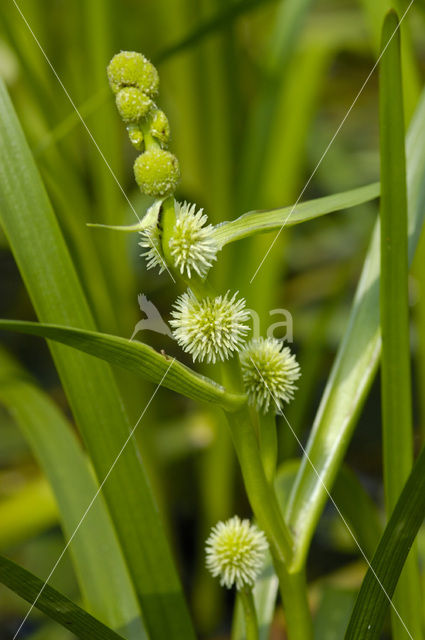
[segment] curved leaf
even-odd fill
[[[379,183],[373,183],[366,186],[313,200],[300,203],[295,207],[291,206],[270,210],[249,212],[232,221],[224,222],[214,227],[213,236],[221,247],[229,243],[254,235],[271,231],[279,231],[283,226],[288,227],[304,222],[329,213],[346,209],[373,200],[379,196],[380,188]]]
[[[149,346],[137,341],[131,341],[121,337],[106,334],[60,326],[18,321],[0,320],[0,328],[39,336],[69,345],[77,349],[139,374],[150,382],[159,383],[168,370],[167,376],[163,381],[163,386],[195,400],[217,404],[229,411],[233,411],[239,408],[245,403],[246,399],[244,395],[229,393],[220,385],[193,371],[181,363],[167,355],[159,353]]]

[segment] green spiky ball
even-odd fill
[[[152,109],[154,104],[151,99],[136,87],[125,87],[116,94],[116,105],[119,113],[124,122],[129,123],[136,122],[146,117],[150,110]]]
[[[138,156],[134,165],[134,174],[137,183],[144,194],[155,197],[166,197],[173,194],[177,186],[180,179],[180,173],[178,159],[171,153],[161,149],[150,149]]]

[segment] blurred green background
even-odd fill
[[[169,117],[172,134],[171,148],[179,159],[183,177],[177,196],[204,207],[212,223],[234,218],[251,209],[279,207],[295,202],[376,60],[384,0],[142,0],[21,0],[18,5],[108,163],[108,168],[12,0],[3,0],[0,15],[0,73],[6,82],[79,273],[100,330],[130,337],[140,316],[136,295],[143,291],[167,319],[176,293],[167,276],[146,271],[136,236],[86,227],[86,223],[133,224],[136,218],[112,176],[111,169],[141,217],[151,202],[137,191],[131,168],[135,158],[106,80],[105,68],[113,54],[122,49],[141,51],[157,65],[161,80],[159,104]],[[226,247],[211,275],[220,291],[239,290],[260,314],[263,334],[270,323],[269,309],[287,308],[293,316],[294,346],[303,370],[298,393],[287,415],[304,442],[344,327],[378,207],[375,202],[283,231],[251,286],[248,282],[274,237],[267,235]],[[139,428],[138,437],[164,515],[200,637],[229,637],[232,595],[223,592],[204,569],[203,543],[212,524],[233,514],[250,515],[228,434],[221,417],[162,389]],[[28,445],[9,413],[0,406],[0,550],[41,577],[47,575],[64,545],[53,496]],[[373,75],[304,193],[303,200],[333,193],[379,180],[377,74]],[[336,587],[341,591],[341,607],[350,607],[364,568],[349,536],[331,508],[324,514],[312,548],[309,566],[312,604],[316,609]],[[379,380],[364,407],[347,459],[377,504],[382,504]],[[425,433],[425,241],[423,237],[410,281],[415,409],[418,447]],[[402,28],[406,121],[412,116],[425,75],[425,1],[416,0]],[[1,334],[1,347],[13,354],[71,420],[71,415],[45,343],[23,335]],[[0,317],[36,319],[24,286],[0,228]],[[28,605],[0,586],[0,639],[11,638]],[[153,391],[134,376],[116,371],[133,423]],[[64,640],[73,637],[35,612],[21,637]],[[80,596],[71,563],[66,556],[51,583],[78,602]],[[280,460],[299,456],[296,443],[282,423],[280,433]],[[185,360],[170,339],[147,334],[140,338]],[[281,637],[279,612],[276,617],[276,637]],[[203,370],[217,378],[213,368]],[[408,4],[399,0],[400,12]]]

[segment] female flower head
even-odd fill
[[[207,221],[207,216],[203,213],[203,209],[196,211],[196,204],[182,203],[184,204],[176,203],[176,221],[171,239],[169,244],[171,254],[173,258],[175,266],[179,269],[182,274],[186,271],[188,277],[191,277],[193,270],[201,277],[204,277],[216,259],[218,248],[217,244],[211,235],[213,229],[212,225],[205,225]]]
[[[214,577],[220,576],[220,584],[230,589],[234,584],[238,590],[252,586],[260,573],[268,546],[264,533],[246,519],[241,521],[237,515],[225,522],[220,522],[213,528],[209,537],[206,542],[206,565]]]
[[[251,341],[240,355],[243,381],[250,404],[266,413],[271,405],[280,405],[282,401],[288,402],[293,399],[294,392],[297,388],[294,383],[301,376],[299,364],[288,347],[284,347],[282,341],[272,338],[265,339],[260,337]]]
[[[173,328],[173,335],[183,350],[191,354],[194,360],[213,362],[226,360],[243,346],[249,328],[246,324],[249,314],[245,307],[245,299],[236,299],[236,293],[230,298],[230,291],[224,295],[213,298],[208,297],[198,301],[194,294],[189,290],[177,299],[170,323]]]

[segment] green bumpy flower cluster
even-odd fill
[[[167,117],[156,105],[154,101],[159,92],[159,80],[158,73],[154,65],[141,54],[136,52],[122,51],[114,56],[108,66],[107,73],[111,88],[115,95],[118,112],[127,126],[130,141],[137,150],[142,152],[135,161],[134,168],[135,179],[144,194],[157,198],[164,198],[172,195],[176,189],[180,179],[180,170],[177,158],[167,150],[170,134],[170,129]]]

